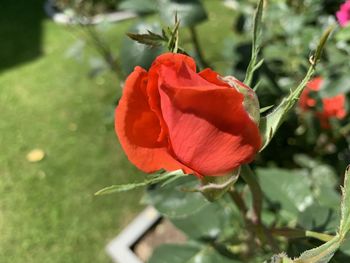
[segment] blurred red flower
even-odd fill
[[[345,94],[340,94],[333,97],[326,98],[322,98],[322,110],[316,110],[316,116],[320,119],[320,123],[322,127],[327,129],[330,128],[329,119],[333,117],[338,119],[342,119],[346,116],[345,101]],[[308,82],[306,87],[300,97],[299,103],[299,107],[304,111],[316,109],[317,100],[309,95],[313,92],[318,92],[320,89],[323,82],[324,81],[322,77],[317,77]]]
[[[158,57],[153,63],[148,72],[140,67],[136,67],[126,80],[123,95],[116,109],[115,128],[121,144],[130,161],[140,169],[148,173],[163,169],[169,171],[181,169],[186,173],[192,173],[199,177],[208,176],[219,176],[231,171],[243,164],[251,162],[261,145],[261,139],[257,125],[246,111],[243,105],[244,97],[239,91],[218,78],[218,74],[209,68],[196,74],[196,66],[193,58],[180,54],[167,53]],[[237,81],[243,87],[249,88]]]

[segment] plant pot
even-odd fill
[[[143,263],[147,261],[156,247],[162,244],[169,243],[184,243],[186,239],[185,235],[174,227],[168,220],[163,219],[159,213],[151,206],[148,206],[128,225],[124,229],[121,233],[108,244],[106,248],[107,252],[114,262],[121,263]]]

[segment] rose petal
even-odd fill
[[[244,163],[252,161],[261,144],[261,140],[257,126],[251,120],[242,105],[243,99],[243,95],[232,88],[220,86],[210,83],[202,78],[184,63],[177,71],[172,68],[164,67],[160,68],[160,85],[161,107],[164,119],[168,127],[170,139],[175,156],[183,163],[191,168],[199,174],[207,176],[221,175],[234,169]]]
[[[299,104],[300,108],[304,110],[305,111],[315,106],[316,106],[316,101],[314,98],[310,97],[310,92],[315,92],[320,90],[323,80],[323,78],[321,77],[315,77],[315,78],[311,80],[307,83],[306,87],[303,91],[300,97]]]
[[[126,80],[123,95],[116,110],[115,128],[121,144],[130,161],[145,172],[153,172],[161,169],[170,170],[184,169],[186,173],[192,171],[177,161],[168,153],[167,148],[168,145],[166,141],[158,141],[159,134],[161,129],[158,117],[150,108],[148,102],[148,98],[146,90],[147,80],[147,72],[140,67],[136,67],[134,71]]]
[[[224,82],[219,80],[218,78],[219,74],[216,72],[208,68],[198,73],[198,74],[207,81],[214,84],[219,86],[223,86],[230,87],[227,83]]]
[[[321,77],[316,77],[314,78],[307,83],[307,89],[314,91],[319,91],[323,82],[323,78]]]
[[[190,68],[195,71],[196,67],[195,61],[191,57],[180,54],[169,53],[165,53],[157,57],[155,61],[153,62],[148,74],[149,77],[148,80],[147,90],[149,98],[149,104],[152,111],[156,114],[158,118],[160,123],[161,129],[158,139],[160,141],[165,139],[168,133],[162,114],[161,110],[159,93],[158,88],[158,73],[161,66],[167,66],[171,67],[175,69],[179,68],[183,63],[187,65]]]
[[[342,94],[329,98],[325,98],[321,101],[323,101],[323,114],[327,117],[337,117],[338,119],[342,119],[346,116],[345,105],[345,96]]]

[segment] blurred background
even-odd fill
[[[144,207],[140,202],[142,191],[99,197],[93,195],[97,190],[110,185],[144,180],[145,176],[128,162],[114,133],[114,109],[122,92],[123,81],[137,64],[147,68],[157,55],[165,51],[164,47],[147,47],[132,41],[126,37],[125,32],[146,33],[148,29],[159,34],[162,27],[172,25],[176,10],[181,23],[180,44],[190,54],[196,58],[199,70],[210,66],[222,75],[233,75],[242,80],[250,58],[252,15],[257,1],[183,0],[27,0],[9,1],[3,0],[0,4],[0,245],[0,262],[48,262],[111,262],[104,250],[105,245]],[[345,109],[348,109],[348,93],[350,89],[350,30],[349,26],[337,28],[327,48],[317,74],[325,80],[321,91],[312,95],[318,105],[308,111],[297,109],[284,124],[269,148],[257,157],[256,166],[274,169],[277,178],[281,172],[287,177],[308,170],[313,183],[316,175],[326,178],[324,182],[333,192],[346,166],[350,162],[348,117],[330,118],[328,128],[322,127],[316,113],[323,99],[341,94],[346,97]],[[343,1],[314,1],[272,0],[267,2],[263,35],[262,54],[265,60],[254,81],[262,108],[274,105],[302,79],[309,65],[309,56],[326,26],[337,23],[335,14]],[[101,18],[97,15],[118,12],[116,16]],[[317,204],[332,207],[338,200],[333,201]],[[323,180],[317,187],[324,190]],[[275,153],[283,148],[283,154]]]

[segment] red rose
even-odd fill
[[[322,98],[322,111],[316,111],[316,115],[320,120],[321,126],[324,128],[330,128],[329,120],[332,116],[339,119],[343,119],[346,115],[345,104],[345,94],[340,94],[333,97],[326,98]],[[310,92],[318,92],[320,89],[323,82],[323,77],[317,77],[309,81],[300,98],[299,103],[300,108],[305,111],[312,109],[316,106],[316,100],[310,97]]]
[[[192,173],[199,177],[206,176],[218,176],[233,170],[243,164],[251,162],[262,144],[257,124],[253,121],[244,108],[244,96],[237,89],[232,87],[223,80],[219,80],[219,74],[209,69],[196,73],[196,66],[193,58],[180,54],[166,53],[156,59],[148,72],[140,67],[136,67],[126,80],[123,95],[116,110],[115,126],[120,142],[130,161],[143,171],[148,173],[163,169],[169,171],[181,169],[186,173]],[[235,80],[236,85],[249,89],[240,82]]]

